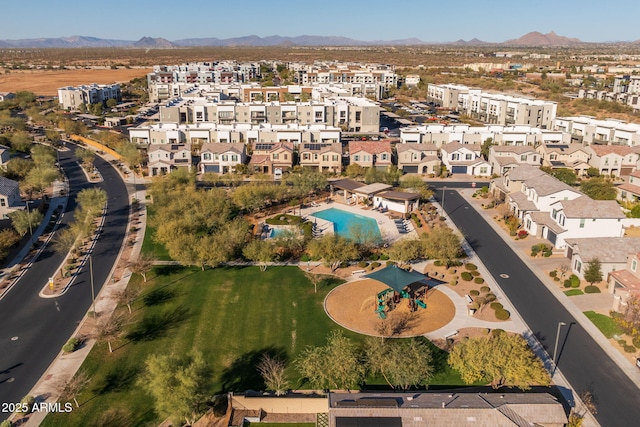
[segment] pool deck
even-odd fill
[[[374,210],[360,208],[356,206],[343,204],[335,202],[320,203],[316,206],[307,206],[301,210],[301,215],[304,217],[310,216],[317,212],[332,208],[338,209],[355,214],[365,216],[376,220],[382,238],[387,244],[403,238],[410,238],[414,239],[419,237],[412,224],[409,232],[405,234],[400,234],[397,229],[393,220],[385,213],[381,213]],[[319,228],[325,233],[333,233],[333,228],[330,222],[319,218],[313,217],[317,223]]]

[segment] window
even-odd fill
[[[273,153],[272,155],[272,159],[276,160],[279,159],[279,154],[277,153]]]
[[[460,158],[460,154],[458,153],[454,153],[451,155],[451,159],[455,161],[455,160],[459,160]]]
[[[524,162],[527,160],[527,156],[528,155],[524,154],[522,156],[521,154],[520,160]]]
[[[203,156],[203,160],[207,160],[207,161],[211,160],[211,153],[204,153]]]
[[[338,161],[338,155],[332,155],[332,161]]]
[[[580,221],[579,229],[580,228],[584,228],[585,224],[585,218],[581,218]]]
[[[238,160],[238,156],[234,154],[234,155],[231,156],[231,160],[233,161],[237,161]]]
[[[387,153],[383,153],[381,156],[381,159],[384,160],[388,160],[388,155]]]
[[[482,175],[486,175],[488,172],[488,167],[485,166],[480,168],[480,174]]]
[[[465,160],[473,160],[473,155],[469,153],[465,155]]]
[[[228,155],[222,155],[222,161],[226,162],[227,160],[228,162]]]
[[[310,153],[303,153],[303,160],[310,160]]]
[[[0,206],[5,207],[6,205],[6,200],[5,198],[1,198],[0,201]]]
[[[631,266],[631,270],[635,272],[637,267],[637,262],[634,258],[634,260],[632,260]]]
[[[582,263],[578,260],[576,260],[575,265],[575,270],[579,273],[580,273],[582,265]]]
[[[354,157],[354,161],[356,161],[356,162],[360,160],[360,156],[359,155],[355,155]]]

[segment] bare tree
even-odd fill
[[[130,314],[132,313],[131,304],[137,299],[141,292],[142,288],[138,286],[133,287],[130,283],[124,290],[120,292],[119,297],[119,304],[126,304]]]
[[[265,353],[262,356],[257,368],[264,381],[267,388],[274,391],[277,397],[286,394],[289,387],[289,382],[286,376],[286,364],[284,360],[273,357]]]
[[[146,274],[150,271],[154,264],[155,260],[154,258],[148,255],[144,254],[140,254],[138,258],[134,260],[129,263],[128,268],[134,273],[142,275],[145,284],[147,280]]]
[[[67,400],[72,399],[77,407],[80,406],[78,401],[77,396],[82,389],[89,383],[91,379],[89,375],[84,371],[78,371],[76,374],[66,385],[60,398]]]
[[[560,271],[560,278],[563,279],[565,275],[569,272],[570,268],[568,264],[564,263],[565,264],[561,264],[558,268],[559,273]]]
[[[115,312],[110,317],[106,316],[99,319],[96,326],[95,337],[99,340],[106,340],[108,345],[109,351],[111,354],[113,351],[111,342],[119,337],[125,324],[124,319],[120,312]]]

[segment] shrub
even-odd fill
[[[385,254],[381,254],[380,256],[380,260],[385,260],[383,261],[389,260],[389,256]]]
[[[631,345],[625,345],[623,348],[623,350],[627,353],[635,353],[636,349],[637,348]]]
[[[519,230],[517,234],[517,236],[519,239],[523,239],[527,237],[529,233],[525,230]]]
[[[588,294],[597,293],[601,293],[600,289],[596,286],[590,285],[585,287],[584,292]]]
[[[375,261],[371,263],[371,267],[373,268],[377,268],[381,266],[381,263],[376,261]]]
[[[493,329],[491,332],[492,337],[496,337],[500,335],[505,333],[505,331],[501,329]]]
[[[554,281],[559,282],[561,279],[558,277],[554,277],[554,279],[553,277]]]
[[[501,303],[497,302],[494,302],[490,303],[490,308],[494,310],[503,309],[503,305]]]
[[[456,286],[458,283],[458,281],[454,279],[452,279],[451,281],[450,279],[449,285],[452,286]]]
[[[569,279],[571,282],[571,287],[576,288],[580,286],[580,281],[579,277],[574,274],[572,274],[569,278]]]
[[[507,320],[510,318],[510,314],[509,311],[508,311],[503,308],[501,309],[499,309],[495,310],[495,313],[496,319],[501,320]]]
[[[510,236],[516,236],[517,234],[517,232],[516,231],[512,231],[508,234],[510,234]]]
[[[637,336],[632,339],[632,343],[635,347],[640,349],[640,336]]]
[[[553,278],[557,277],[557,271],[555,270],[553,270],[549,272],[549,276]]]
[[[458,271],[454,268],[450,268],[448,271],[449,274],[454,274]]]
[[[459,260],[449,260],[448,262],[448,266],[451,267],[457,267],[462,266],[462,262]]]
[[[476,277],[475,279],[474,277],[474,283],[479,284],[480,284],[484,283],[484,279],[480,277]]]
[[[77,350],[81,342],[80,341],[77,337],[71,337],[65,344],[62,349],[65,353],[71,353]]]
[[[475,277],[476,277],[480,276],[480,272],[479,272],[476,270],[472,271],[471,270],[470,274]]]
[[[536,256],[541,250],[540,245],[538,244],[531,246],[531,250],[532,256]]]
[[[531,251],[530,256],[532,257],[536,257],[538,253],[538,252]]]
[[[550,250],[546,250],[544,251],[543,252],[543,257],[550,257],[552,255],[552,251]]]
[[[490,292],[490,288],[487,286],[482,286],[480,289],[480,291],[484,293],[488,293]]]
[[[442,266],[443,264],[441,260],[435,260],[433,264],[435,265],[433,266]]]
[[[388,266],[392,265],[396,265],[396,262],[392,261],[386,261],[386,264],[384,265]]]
[[[477,270],[477,266],[475,264],[471,263],[467,263],[466,265],[465,263],[465,269],[472,271]]]
[[[306,262],[310,261],[310,258],[308,254],[303,254],[300,259],[301,262]]]
[[[627,343],[625,339],[621,339],[617,340],[617,343],[621,346],[623,347],[627,345]]]
[[[569,279],[565,279],[563,283],[563,286],[566,288],[570,288],[571,286],[571,281]]]
[[[36,400],[34,396],[30,395],[27,395],[22,398],[20,402],[22,405],[26,404],[27,405],[26,412],[21,410],[17,412],[26,413],[31,413],[32,411],[33,406]]]
[[[369,260],[374,261],[376,261],[380,259],[380,256],[378,254],[374,253],[369,256]]]
[[[475,296],[479,296],[480,292],[477,290],[471,290],[469,293],[469,295],[475,297]]]
[[[8,420],[3,420],[5,421],[0,422],[0,427],[12,427],[13,425],[12,421]]]
[[[360,261],[358,264],[358,267],[362,268],[366,268],[369,265],[368,262],[364,261]]]
[[[470,272],[464,271],[466,272],[462,272],[461,275],[462,280],[469,281],[471,281],[473,277]]]

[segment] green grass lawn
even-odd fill
[[[323,301],[328,291],[337,285],[337,281],[318,288],[318,294],[298,267],[273,267],[262,273],[257,267],[236,267],[209,269],[157,266],[148,276],[144,295],[133,305],[134,313],[129,319],[128,337],[112,342],[114,352],[109,354],[106,342],[97,343],[81,368],[91,376],[91,382],[79,396],[80,407],[71,414],[52,414],[46,418],[44,426],[83,426],[104,424],[105,413],[128,420],[123,425],[154,425],[161,421],[153,409],[153,402],[137,382],[147,357],[152,354],[187,354],[192,348],[201,351],[212,369],[211,395],[227,391],[262,390],[264,386],[256,368],[261,355],[266,352],[279,353],[291,362],[307,345],[324,345],[328,331],[339,328],[324,312]],[[446,363],[447,353],[434,347],[435,376],[431,385],[462,385],[458,373],[450,370]],[[292,388],[307,388],[291,365],[288,370]],[[386,389],[382,378],[369,378],[365,387]],[[360,343],[365,336],[345,331],[345,335]]]
[[[583,312],[596,326],[607,338],[611,338],[615,335],[621,335],[623,332],[613,319],[611,317],[591,311]]]
[[[165,246],[152,240],[156,229],[150,225],[153,221],[154,209],[153,205],[147,205],[147,223],[142,248],[142,252],[149,255],[155,259],[165,261],[172,260]]]
[[[564,290],[565,295],[570,296],[583,295],[584,293],[582,290],[578,289],[573,289],[565,291]]]

